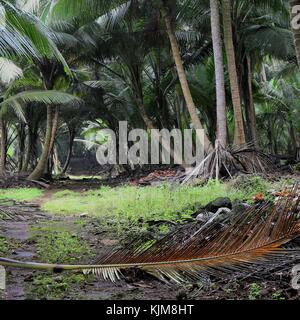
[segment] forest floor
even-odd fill
[[[68,181],[53,184],[49,189],[43,190],[29,188],[7,189],[0,190],[0,213],[5,217],[0,220],[0,256],[19,260],[69,264],[82,263],[93,263],[105,253],[116,247],[121,247],[138,235],[143,235],[147,239],[160,238],[182,223],[189,223],[195,218],[198,208],[217,198],[227,196],[233,201],[252,201],[257,193],[263,193],[267,197],[267,189],[280,189],[285,183],[292,183],[299,178],[295,176],[269,183],[258,177],[253,177],[253,181],[238,189],[231,184],[211,184],[207,186],[192,186],[177,190],[173,190],[166,186],[138,187],[133,183],[117,187],[121,182],[113,181],[112,186],[99,187],[99,181]],[[288,299],[299,299],[299,292],[291,288],[291,266],[272,274],[257,277],[252,275],[247,278],[221,282],[211,278],[209,283],[197,283],[180,286],[165,284],[140,271],[125,272],[122,280],[115,284],[94,277],[71,273],[55,274],[20,269],[8,268],[6,293],[0,291],[0,298],[9,300],[40,299],[128,300],[167,299],[265,299],[281,300]]]

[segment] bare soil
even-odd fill
[[[238,279],[220,282],[210,278],[210,284],[191,284],[184,286],[178,286],[163,283],[142,272],[136,271],[126,272],[123,279],[116,284],[94,278],[88,281],[73,285],[71,289],[64,294],[63,299],[106,300],[127,300],[202,299],[208,300],[215,299],[283,299],[299,299],[300,292],[291,288],[291,266],[285,266],[285,268],[270,274],[262,275],[258,277],[252,276],[245,279]],[[55,216],[41,211],[40,207],[43,203],[51,198],[52,194],[62,188],[66,189],[66,183],[62,183],[59,185],[55,185],[45,191],[44,196],[38,200],[31,203],[8,203],[0,204],[0,208],[9,214],[12,219],[0,220],[0,235],[8,239],[13,246],[9,253],[9,258],[27,261],[37,261],[37,248],[31,239],[30,228],[41,222],[55,222],[58,226],[74,225],[75,217]],[[8,268],[6,300],[15,300],[34,299],[47,299],[47,296],[33,296],[31,283],[37,272],[28,270]],[[116,235],[101,231],[101,225],[97,224],[89,217],[84,217],[85,221],[81,236],[84,240],[88,242],[98,260],[104,252],[122,244]],[[67,188],[79,192],[95,187],[96,183],[90,181],[85,183],[80,180],[80,185],[72,182]],[[93,258],[86,262],[94,263],[96,258]],[[64,274],[58,276],[64,277]]]

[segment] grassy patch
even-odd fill
[[[271,189],[272,184],[268,181],[259,176],[239,176],[229,182],[229,186],[240,191],[247,199],[251,199],[254,196],[259,193],[267,194],[268,190]]]
[[[9,244],[7,240],[3,237],[0,236],[0,255],[6,255],[8,253],[9,249]]]
[[[65,191],[55,194],[52,200],[44,204],[43,209],[52,213],[68,215],[75,215],[85,213],[98,217],[105,217],[130,221],[135,222],[142,218],[144,221],[151,220],[179,220],[190,216],[194,211],[195,207],[206,204],[218,197],[229,197],[233,200],[244,198],[244,193],[231,188],[227,188],[226,184],[211,182],[205,186],[199,187],[179,187],[171,190],[169,186],[149,187],[136,187],[130,186],[114,188],[104,187],[98,190],[89,191],[81,194],[69,191]]]
[[[0,189],[0,200],[6,200],[25,201],[29,201],[33,200],[42,196],[42,192],[40,189],[34,188],[13,188],[11,189]]]
[[[32,239],[36,242],[36,246],[38,255],[40,261],[44,261],[48,263],[69,263],[69,264],[82,262],[83,258],[91,257],[92,254],[89,245],[84,241],[79,236],[75,231],[73,232],[66,227],[62,226],[59,229],[57,225],[50,225],[42,224],[36,227],[33,227],[31,231],[33,235]]]
[[[74,291],[74,298],[76,298],[78,290],[79,290],[77,286],[80,286],[90,279],[81,274],[76,274],[67,272],[62,275],[53,275],[49,273],[41,273],[35,275],[32,282],[30,286],[30,292],[28,293],[29,299],[34,299],[57,300],[63,300],[66,296],[71,297]]]
[[[31,228],[32,238],[36,245],[38,257],[38,260],[49,263],[72,264],[87,262],[93,255],[88,243],[77,234],[81,226],[73,225],[59,225],[55,223],[43,223]],[[65,272],[59,275],[55,275],[48,272],[44,272],[42,273],[35,273],[32,281],[27,287],[28,296],[32,299],[38,299],[57,300],[62,299],[66,296],[70,297],[74,291],[74,299],[80,287],[93,279],[93,276],[86,277],[80,274],[69,272]]]

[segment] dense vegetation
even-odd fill
[[[37,180],[45,173],[61,173],[67,170],[75,140],[77,148],[101,144],[104,140],[97,133],[100,129],[109,128],[118,133],[118,121],[128,120],[130,128],[165,128],[169,129],[206,128],[205,147],[208,153],[218,140],[222,145],[243,145],[247,142],[264,151],[290,161],[297,160],[299,151],[299,72],[293,34],[291,27],[288,1],[247,0],[231,1],[204,0],[160,1],[120,1],[20,0],[16,1],[1,1],[1,47],[0,73],[2,98],[0,124],[0,175],[5,175],[7,171],[21,173]]]
[[[251,278],[251,271],[259,273],[254,261],[264,252],[273,254],[282,245],[298,245],[293,240],[299,236],[299,206],[292,204],[299,198],[300,188],[293,186],[300,170],[300,72],[300,29],[293,27],[297,14],[290,8],[300,4],[299,0],[5,0],[0,1],[0,261],[4,266],[6,258],[18,259],[20,270],[9,269],[7,298],[60,299],[162,299],[210,297],[259,299],[266,297],[273,299],[291,299],[296,293],[290,289],[289,271],[295,256],[282,255],[282,272],[266,272]],[[131,258],[129,243],[148,262],[147,249],[166,261],[176,251],[183,255],[178,268],[186,260],[186,274],[193,274],[193,285],[185,283],[180,289],[174,285],[165,285],[141,272],[126,269],[120,285],[114,287],[91,274],[85,276],[68,271],[53,275],[50,266],[36,270],[24,270],[22,263],[28,261],[62,264],[82,264],[93,264],[111,250],[117,255],[112,261],[124,264],[123,249],[129,262]],[[131,164],[100,166],[96,161],[96,149],[110,138],[100,130],[111,129],[120,137],[119,123],[126,120],[130,129],[145,129],[149,138],[157,139],[174,161],[168,166],[135,165]],[[151,137],[150,129],[186,130],[190,128],[204,130],[205,161],[198,167],[198,176],[189,181],[191,168],[174,166],[178,155],[173,142],[168,146],[160,134]],[[216,258],[216,277],[199,278],[197,272],[199,252],[185,255],[185,244],[192,250],[202,249],[204,264]],[[234,275],[236,262],[249,273],[241,280],[237,277],[220,289],[217,272],[223,261]],[[167,279],[180,280],[173,258],[170,271],[162,270]],[[94,268],[93,272],[114,277],[119,269]],[[195,132],[192,141],[195,150],[197,137]],[[215,256],[214,245],[220,252]]]

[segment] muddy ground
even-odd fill
[[[115,284],[90,276],[86,278],[72,278],[74,275],[66,274],[51,275],[52,274],[20,269],[8,268],[7,283],[7,289],[1,299],[14,300],[34,299],[95,300],[142,300],[153,299],[157,300],[172,299],[180,300],[185,299],[270,299],[274,300],[299,299],[300,292],[291,288],[291,266],[286,266],[281,270],[277,270],[270,274],[248,277],[248,278],[223,281],[212,279],[206,283],[198,283],[179,286],[163,283],[141,272],[135,271],[125,273],[123,280]],[[31,203],[14,203],[10,201],[0,204],[0,210],[6,214],[6,218],[0,221],[0,236],[5,237],[11,245],[7,257],[20,260],[47,262],[39,260],[37,244],[32,229],[40,225],[51,225],[58,230],[62,228],[72,232],[87,243],[93,252],[92,256],[84,255],[79,262],[74,258],[77,263],[93,263],[107,251],[117,246],[123,246],[122,240],[116,233],[101,228],[101,222],[90,217],[66,217],[42,212],[39,205],[50,199],[54,192],[62,189],[57,185],[45,191],[42,198]],[[63,188],[75,190],[79,192],[84,191],[95,186],[99,187],[99,182],[85,185],[80,181],[81,188],[77,183],[64,183]]]

